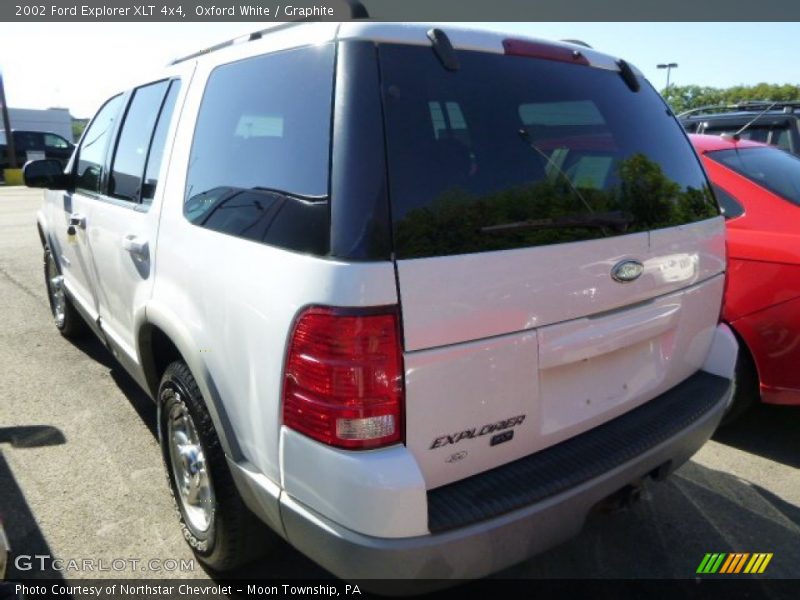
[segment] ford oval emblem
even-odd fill
[[[611,271],[612,278],[617,281],[623,283],[631,282],[640,277],[644,270],[644,266],[641,262],[634,260],[624,260],[614,266]]]

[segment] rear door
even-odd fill
[[[380,52],[395,257],[404,333],[407,398],[406,443],[416,456],[430,489],[491,468],[574,436],[636,407],[688,377],[702,365],[719,315],[724,271],[724,225],[698,161],[678,123],[646,81],[634,92],[616,70],[530,57],[459,51],[459,70],[446,71],[429,48],[383,44]]]

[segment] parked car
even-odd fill
[[[89,326],[158,404],[160,441],[184,535],[202,561],[221,571],[258,553],[265,537],[253,514],[326,569],[343,578],[478,577],[517,563],[578,533],[590,509],[612,494],[633,494],[645,480],[661,479],[688,459],[712,435],[730,400],[737,347],[732,332],[719,319],[725,276],[725,226],[696,154],[658,94],[633,66],[585,47],[452,27],[350,22],[287,25],[186,57],[161,74],[108,100],[92,120],[65,174],[47,160],[26,165],[27,185],[49,189],[38,217],[48,292],[57,328],[68,337]]]
[[[21,168],[32,155],[41,158],[55,159],[65,166],[71,156],[75,145],[61,136],[54,133],[35,131],[12,130],[17,167]],[[5,131],[0,130],[0,177],[2,177],[2,170],[10,167],[7,152],[7,135]]]
[[[782,102],[760,101],[725,105],[705,106],[681,113],[678,117],[687,132],[700,134],[717,135],[727,134],[732,135],[739,132],[739,138],[773,145],[796,155],[800,155],[800,112],[800,102]]]
[[[716,136],[690,135],[691,140],[701,157],[727,219],[729,272],[722,319],[735,331],[740,343],[739,376],[731,417],[738,416],[749,406],[758,401],[774,404],[800,404],[800,373],[796,367],[800,362],[800,252],[797,247],[800,233],[800,159],[780,149],[753,142]]]

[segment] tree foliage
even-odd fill
[[[740,85],[727,88],[718,88],[696,85],[672,86],[666,91],[661,92],[676,114],[692,109],[710,105],[725,104],[733,104],[748,101],[800,101],[800,85],[759,83],[751,86]]]

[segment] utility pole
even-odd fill
[[[6,149],[9,168],[14,169],[18,167],[16,159],[16,152],[11,128],[3,82],[2,73],[0,73],[0,111],[2,114],[3,128],[5,132],[6,142]]]
[[[656,65],[658,69],[666,69],[667,71],[666,81],[665,94],[668,92],[670,84],[670,74],[672,69],[678,67],[678,63],[664,63]]]

